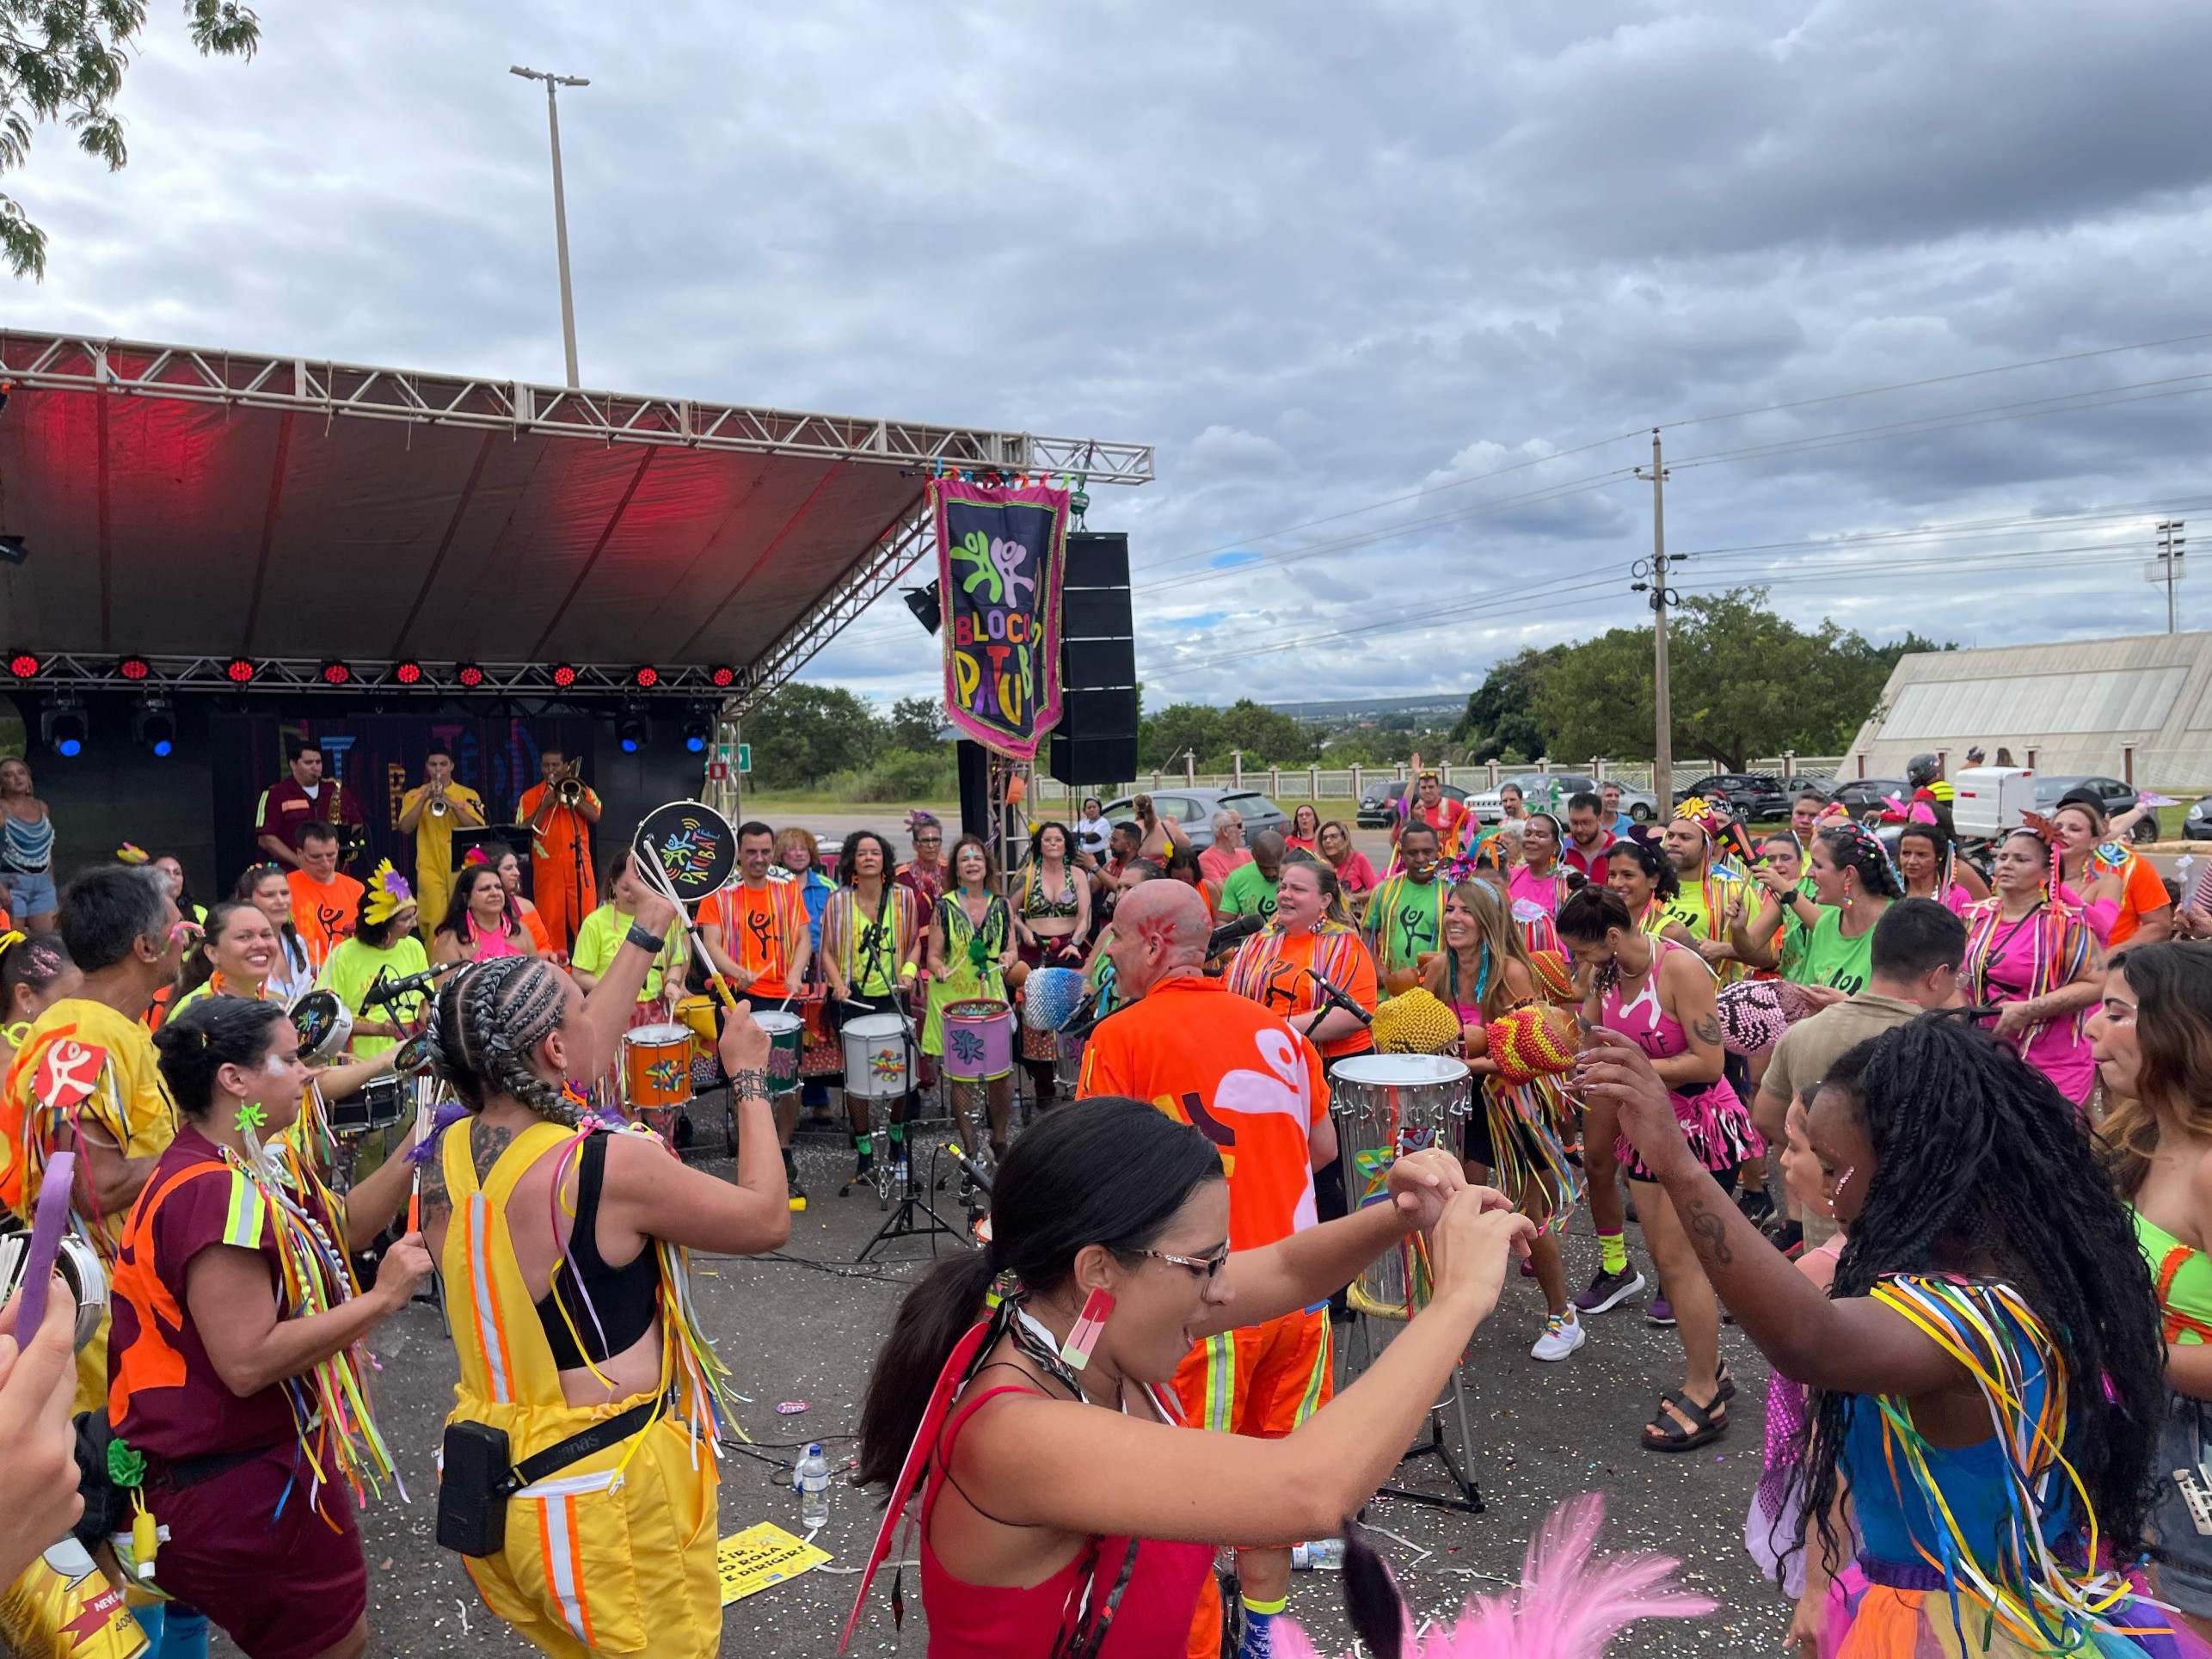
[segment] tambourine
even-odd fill
[[[668,891],[679,903],[693,907],[727,885],[735,869],[737,857],[736,835],[728,819],[712,808],[694,801],[675,801],[655,808],[639,823],[633,842],[633,851],[642,868],[648,863],[664,878]]]
[[[393,1054],[393,1070],[399,1075],[410,1078],[428,1072],[433,1065],[431,1041],[428,1032],[420,1032],[402,1041]]]
[[[66,1234],[60,1239],[54,1266],[76,1300],[77,1311],[73,1337],[74,1349],[82,1350],[98,1333],[108,1306],[108,1286],[103,1266],[91,1245],[74,1235]],[[32,1241],[29,1232],[19,1232],[0,1235],[0,1306],[12,1301],[18,1288]],[[20,1333],[22,1340],[28,1340],[28,1333]]]
[[[325,1063],[343,1050],[352,1034],[353,1014],[335,993],[322,988],[304,992],[289,1006],[289,1017],[299,1038],[301,1060],[310,1063]]]

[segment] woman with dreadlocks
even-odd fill
[[[2035,829],[2017,829],[2006,837],[1996,853],[1993,897],[1969,907],[1965,973],[1970,999],[1998,1007],[1995,1030],[2077,1105],[2086,1100],[2094,1079],[2094,1063],[2084,1028],[2087,1010],[2097,1002],[2103,980],[2102,952],[2084,912],[2053,892],[2055,877],[2052,844]]]
[[[2018,1659],[2056,1653],[2174,1658],[2212,1651],[2135,1594],[2121,1571],[2141,1558],[2166,1363],[2157,1306],[2128,1213],[2104,1178],[2067,1101],[2012,1051],[1957,1011],[1929,1014],[1849,1050],[1828,1072],[1810,1113],[1810,1141],[1848,1236],[1826,1296],[1773,1250],[1715,1183],[1681,1134],[1665,1087],[1634,1044],[1600,1033],[1577,1065],[1587,1092],[1613,1105],[1625,1131],[1685,1219],[1687,1237],[1742,1327],[1778,1369],[1812,1390],[1795,1483],[1809,1536],[1835,1578],[1822,1607],[1802,1607],[1793,1633],[1829,1659]],[[1847,1563],[1845,1493],[1862,1543]]]
[[[789,1236],[789,1211],[765,1073],[768,1037],[741,1008],[728,1015],[719,1049],[740,1121],[736,1186],[685,1166],[648,1129],[581,1117],[562,1079],[603,1071],[662,947],[674,907],[634,880],[638,894],[630,929],[587,998],[568,976],[535,957],[505,957],[466,967],[440,986],[429,1023],[433,1062],[464,1107],[423,1163],[422,1220],[453,1300],[460,1379],[445,1435],[439,1539],[458,1551],[488,1607],[548,1654],[712,1655],[720,1644],[715,1447],[730,1424],[723,1367],[699,1331],[687,1288],[687,1249],[746,1255],[779,1247]]]
[[[2160,1442],[2153,1550],[2157,1594],[2200,1635],[2212,1640],[2212,1541],[2194,1520],[2212,1500],[2203,1467],[2212,1432],[2212,1109],[2203,1079],[2212,1077],[2212,944],[2170,943],[2129,949],[2113,957],[2087,1030],[2111,1111],[2100,1132],[2118,1191],[2132,1207],[2136,1235],[2154,1278],[2166,1345],[2166,1406]]]
[[[1140,1659],[1183,1652],[1209,1591],[1216,1545],[1281,1545],[1335,1533],[1387,1477],[1499,1293],[1508,1252],[1525,1246],[1532,1226],[1493,1190],[1465,1186],[1455,1158],[1435,1148],[1399,1160],[1388,1173],[1390,1200],[1232,1257],[1227,1242],[1228,1197],[1219,1150],[1197,1130],[1145,1102],[1103,1096],[1048,1115],[1012,1145],[995,1181],[990,1243],[942,1263],[907,1296],[876,1362],[862,1414],[858,1478],[890,1494],[869,1573],[888,1555],[918,1483],[920,1576],[932,1656],[978,1659]],[[1312,1306],[1419,1228],[1427,1232],[1435,1291],[1363,1374],[1284,1438],[1265,1439],[1186,1428],[1169,1381],[1196,1339]],[[849,1642],[869,1591],[865,1576],[845,1636]],[[894,1619],[903,1610],[903,1583],[894,1581]]]

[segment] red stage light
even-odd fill
[[[319,677],[325,685],[332,686],[342,686],[352,682],[353,676],[349,666],[341,661],[332,660],[324,662],[319,671]]]
[[[412,687],[420,685],[423,679],[423,668],[418,661],[412,660],[403,660],[394,665],[393,674],[394,681],[402,686]]]
[[[120,677],[126,681],[136,683],[146,681],[151,675],[151,663],[142,656],[131,655],[121,658],[117,664],[117,672]]]
[[[458,666],[456,675],[457,683],[464,689],[476,689],[482,686],[486,678],[484,670],[479,666],[472,663],[464,663]]]
[[[714,665],[709,671],[710,682],[716,689],[728,689],[735,684],[737,677],[734,668],[728,665]]]
[[[550,679],[556,687],[564,689],[573,686],[578,679],[578,671],[573,665],[563,663],[556,666],[551,671]]]
[[[41,659],[33,653],[18,651],[10,653],[8,664],[9,673],[17,680],[28,680],[37,677],[43,666]]]
[[[660,677],[657,668],[649,665],[643,665],[635,668],[632,672],[633,685],[639,689],[652,689],[660,684]]]
[[[257,673],[257,666],[253,661],[242,657],[234,657],[227,661],[224,671],[226,679],[232,684],[243,685],[253,681]]]

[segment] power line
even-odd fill
[[[1693,550],[1674,556],[1707,558],[1803,550],[1818,550],[1874,541],[1896,543],[1965,539],[2015,532],[2032,534],[2047,526],[2054,532],[2098,522],[2118,522],[2195,509],[2212,505],[2212,496],[2174,501],[2154,501],[2121,506],[2106,506],[2068,514],[2026,514],[1997,519],[1963,520],[1949,525],[1925,525],[1760,544],[1737,544]]]

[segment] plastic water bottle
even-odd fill
[[[810,1443],[794,1469],[793,1483],[801,1497],[802,1530],[810,1532],[827,1525],[830,1511],[830,1470],[820,1443]]]
[[[1298,1570],[1342,1570],[1343,1564],[1344,1546],[1342,1539],[1330,1539],[1297,1544],[1293,1546],[1293,1568]]]

